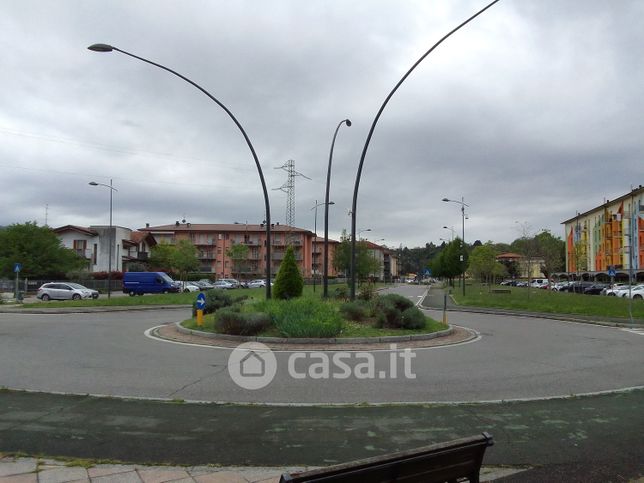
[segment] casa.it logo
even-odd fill
[[[257,342],[249,342],[237,346],[232,352],[228,361],[228,371],[233,381],[239,386],[245,389],[252,390],[262,389],[271,383],[277,372],[277,362],[274,353],[264,344]]]

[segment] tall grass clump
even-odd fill
[[[332,338],[340,334],[343,327],[343,319],[333,305],[315,298],[299,298],[288,300],[265,300],[252,305],[252,310],[267,313],[270,317],[273,324],[278,330],[281,336],[292,338]]]

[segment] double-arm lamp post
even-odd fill
[[[193,81],[173,70],[160,64],[151,61],[107,44],[93,44],[87,49],[98,52],[109,52],[116,51],[149,64],[157,67],[173,74],[195,87],[223,109],[233,121],[241,132],[250,150],[256,165],[260,179],[264,195],[266,223],[266,298],[270,300],[271,296],[271,226],[270,207],[267,189],[262,169],[258,158],[254,148],[247,134],[239,122],[229,109],[216,98],[203,88]]]
[[[462,197],[461,201],[444,198],[441,200],[444,202],[453,202],[461,205],[462,219],[462,241],[461,239],[462,249],[461,259],[462,267],[462,292],[465,296],[465,244],[464,230],[465,212],[465,206],[470,206],[464,202],[464,197]],[[442,228],[447,228],[446,226]]]
[[[108,265],[108,281],[107,296],[109,300],[111,297],[111,286],[112,264],[112,254],[114,242],[112,218],[113,196],[113,192],[118,190],[112,186],[112,179],[110,179],[110,183],[109,185],[92,181],[87,184],[94,186],[100,186],[108,188],[110,191],[109,214],[109,236]]]
[[[344,124],[349,128],[352,124],[349,119],[345,119],[340,122],[336,128],[333,136],[330,150],[327,174],[326,182],[325,203],[325,220],[324,222],[325,226],[324,245],[323,278],[323,296],[324,298],[328,297],[328,273],[329,251],[328,236],[329,214],[329,210],[328,208],[330,203],[329,199],[330,193],[330,180],[334,147],[338,132],[341,126]]]
[[[407,78],[423,60],[445,40],[461,28],[480,15],[500,0],[495,0],[490,3],[446,34],[418,59],[408,71],[404,75],[388,95],[379,109],[373,121],[367,136],[362,152],[357,172],[354,189],[351,213],[352,218],[351,247],[351,264],[350,294],[351,300],[355,300],[356,292],[356,276],[355,272],[356,260],[356,238],[357,216],[357,199],[361,175],[366,154],[377,123],[388,103],[398,89]]]

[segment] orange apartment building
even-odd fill
[[[150,233],[158,243],[166,243],[173,244],[181,240],[189,240],[197,247],[200,264],[200,272],[212,273],[216,278],[239,278],[244,280],[264,277],[266,268],[266,227],[262,224],[196,224],[175,222],[175,224],[141,228],[140,231]],[[316,238],[313,232],[304,229],[277,224],[271,226],[271,275],[276,275],[288,245],[294,246],[296,260],[304,277],[321,276],[323,268],[323,238]],[[246,261],[235,263],[228,255],[231,245],[242,244],[248,246],[248,255]],[[329,240],[329,276],[335,276],[332,260],[337,241]]]

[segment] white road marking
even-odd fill
[[[621,330],[623,331],[632,333],[644,336],[644,328],[622,328]]]

